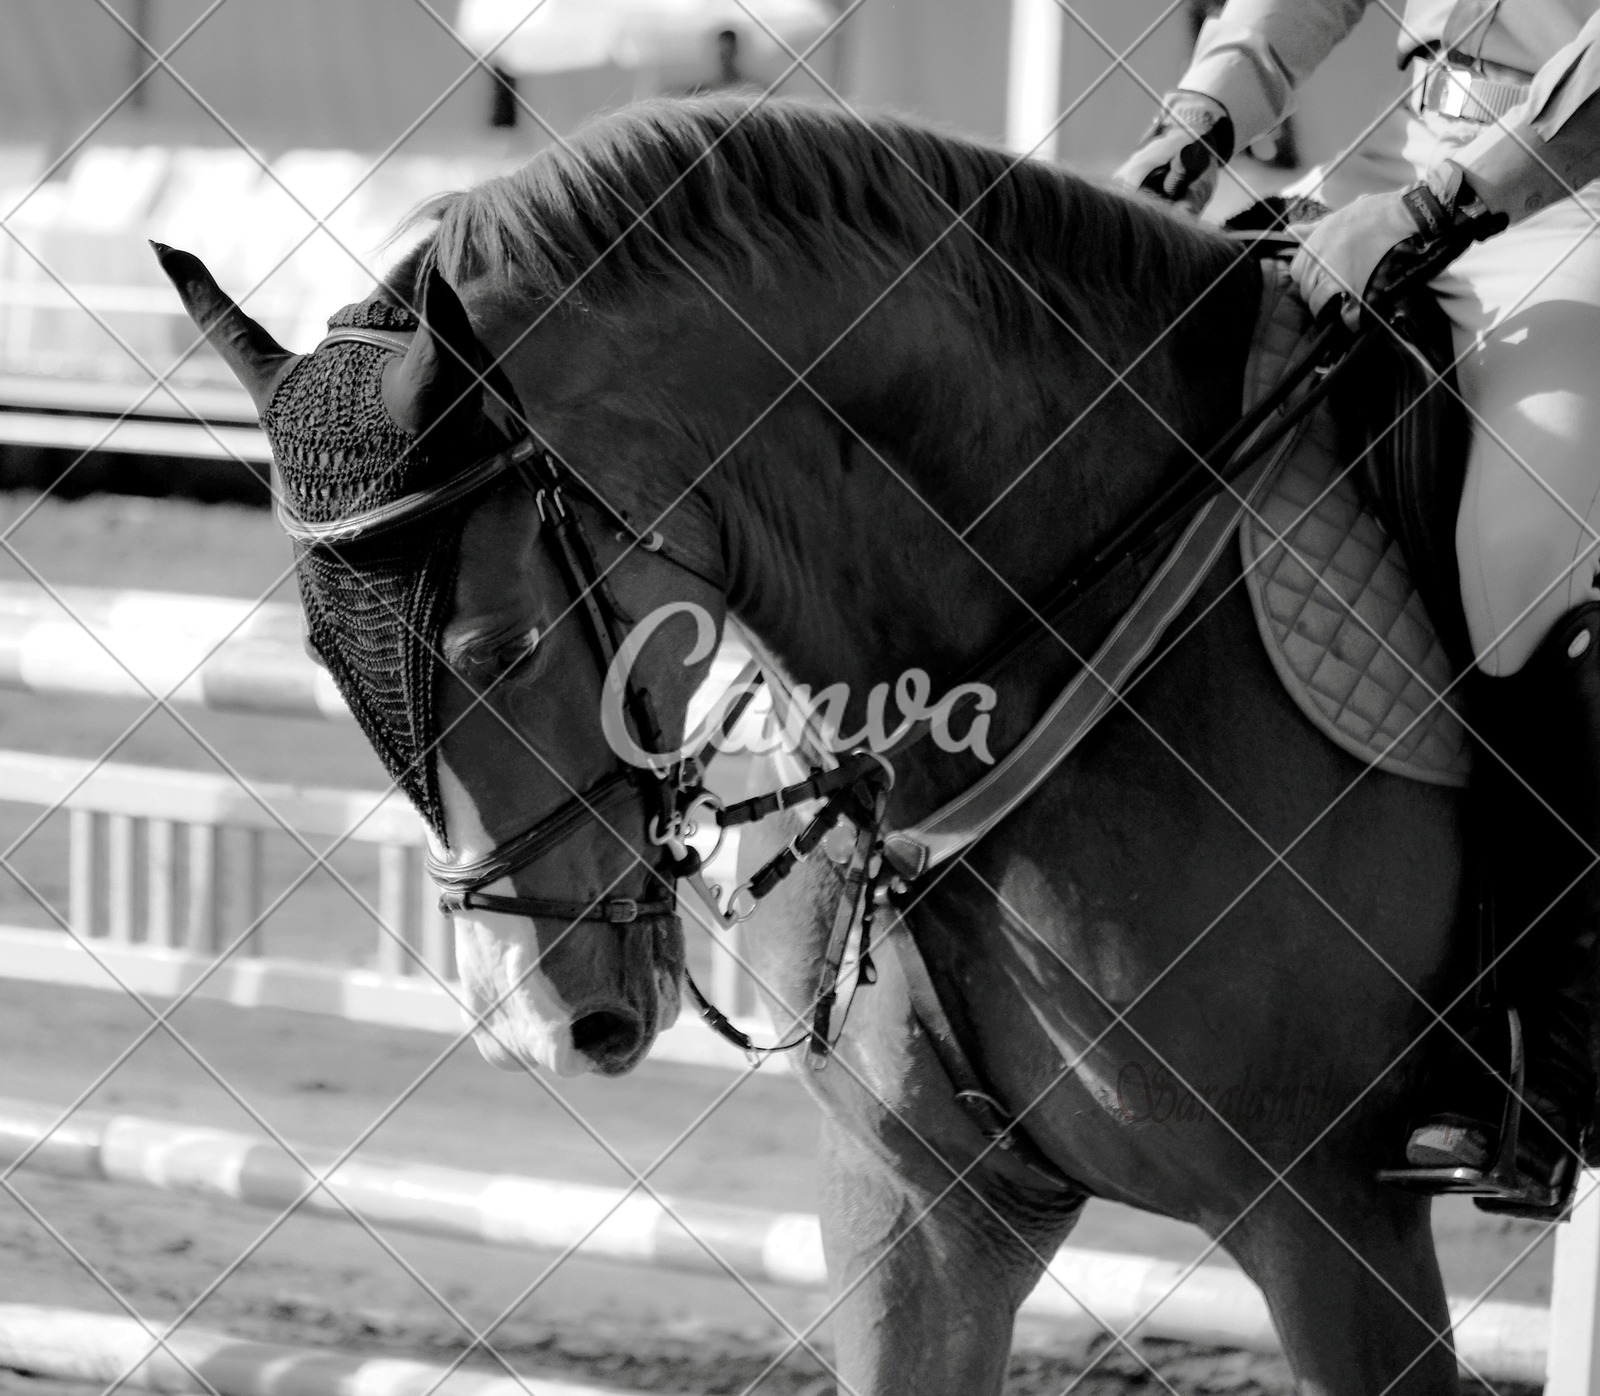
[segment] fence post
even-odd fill
[[[413,968],[405,952],[404,945],[407,941],[407,919],[405,914],[410,870],[407,847],[396,844],[383,844],[378,848],[379,888],[377,910],[381,924],[378,930],[377,965],[379,972],[386,976],[401,976]]]
[[[212,825],[192,824],[188,826],[188,891],[185,933],[185,948],[196,953],[213,954],[216,949],[217,927],[217,827]]]
[[[1007,89],[1006,144],[1011,151],[1053,161],[1057,152],[1057,124],[1060,118],[1059,89],[1064,19],[1056,0],[1011,0],[1011,36]]]
[[[1570,1222],[1557,1228],[1547,1358],[1545,1396],[1600,1396],[1600,1172],[1585,1169],[1578,1178],[1576,1200]]]
[[[146,823],[147,878],[146,938],[149,945],[170,949],[174,944],[174,880],[175,876],[174,827],[171,821],[163,819],[150,819]]]
[[[69,896],[68,919],[73,932],[85,939],[93,934],[95,839],[95,815],[89,810],[73,809],[69,815]]]
[[[134,896],[135,822],[133,816],[122,814],[107,815],[107,868],[108,902],[107,931],[111,941],[124,945],[132,943],[134,934]]]
[[[265,903],[264,890],[264,860],[265,834],[263,830],[248,829],[242,831],[243,847],[241,896],[243,911],[242,931],[247,927],[253,927],[242,950],[248,956],[261,957],[266,951],[264,927],[255,925]]]

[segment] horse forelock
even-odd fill
[[[699,278],[757,281],[798,257],[829,275],[866,263],[897,275],[915,259],[979,308],[988,323],[1011,334],[1062,316],[1074,324],[1102,322],[1119,300],[1158,320],[1182,313],[1200,285],[1226,268],[1232,253],[1224,239],[1064,171],[889,116],[859,117],[791,100],[753,104],[728,97],[644,103],[596,122],[564,146],[548,147],[520,170],[435,201],[417,216],[438,221],[434,234],[396,273],[408,281],[432,262],[454,283],[477,282],[487,293],[535,303],[565,296],[568,303],[609,310],[644,292],[700,291]]]

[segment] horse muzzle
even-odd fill
[[[526,919],[476,910],[457,914],[457,955],[467,1014],[474,1022],[473,1039],[485,1061],[507,1071],[537,1067],[563,1077],[586,1074],[623,1075],[641,1062],[659,1034],[676,1020],[683,964],[683,938],[676,917],[652,917],[625,928],[623,943],[609,947],[606,969],[572,953],[552,963],[539,954],[536,931]],[[575,938],[566,948],[578,953],[587,947]]]

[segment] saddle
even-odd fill
[[[1465,410],[1455,391],[1450,327],[1434,296],[1421,290],[1407,298],[1395,319],[1400,335],[1372,337],[1340,379],[1334,393],[1258,487],[1253,509],[1241,518],[1239,539],[1246,584],[1266,651],[1287,692],[1311,722],[1341,748],[1387,772],[1434,784],[1465,786],[1472,758],[1454,684],[1471,658],[1460,598],[1454,538],[1469,432]],[[1270,379],[1309,328],[1309,314],[1295,296],[1285,294],[1255,348],[1253,377]]]
[[[1471,661],[1454,541],[1469,435],[1466,411],[1455,389],[1452,340],[1447,320],[1432,295],[1422,290],[1402,302],[1392,322],[1398,334],[1371,338],[1291,449],[1264,478],[1238,529],[1243,564],[1257,624],[1274,667],[1295,703],[1330,739],[1362,760],[1395,774],[1442,785],[1466,786],[1471,774],[1471,747],[1458,711],[1461,676]],[[1379,1170],[1378,1179],[1404,1187],[1470,1194],[1484,1211],[1545,1220],[1563,1219],[1571,1191],[1554,1201],[1523,1192],[1516,1164],[1522,1113],[1524,1059],[1521,1021],[1515,1008],[1501,1003],[1509,1028],[1506,1093],[1495,1158],[1488,1168],[1400,1168]],[[1480,896],[1476,908],[1480,960],[1496,938],[1494,900]],[[1288,295],[1273,317],[1290,327],[1307,312]],[[1474,997],[1481,1014],[1495,994],[1491,984]],[[1255,349],[1255,358],[1272,358],[1270,334]]]

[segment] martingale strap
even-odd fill
[[[1012,1157],[1046,1181],[1059,1188],[1081,1191],[1044,1153],[1021,1124],[995,1096],[964,1047],[931,976],[909,923],[902,920],[896,934],[887,935],[886,942],[894,949],[905,983],[913,1012],[951,1084],[955,1097],[989,1143]]]

